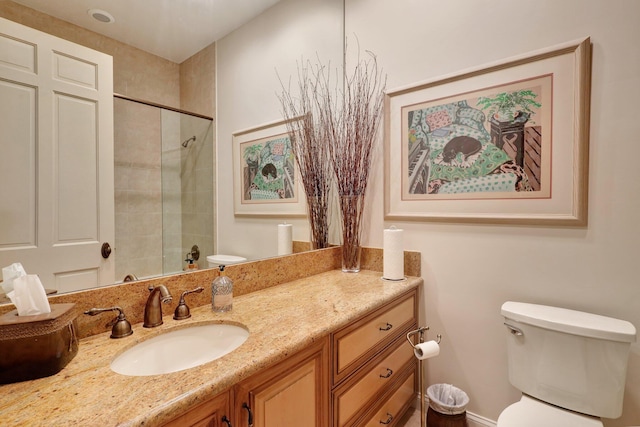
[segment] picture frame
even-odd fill
[[[265,124],[249,129],[238,131],[232,134],[233,158],[234,210],[235,216],[262,216],[282,218],[287,217],[306,217],[306,204],[301,179],[292,149],[291,141],[287,129],[287,120],[282,120]]]
[[[587,222],[589,125],[591,43],[588,37],[387,92],[385,96],[384,139],[384,220],[428,221],[462,223],[523,224],[558,226],[585,226]]]

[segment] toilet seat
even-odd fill
[[[511,405],[504,410],[500,415],[497,422],[497,427],[538,427],[542,426],[549,427],[603,427],[602,421],[598,418],[577,413],[554,406],[523,394],[520,401]]]

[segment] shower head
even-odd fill
[[[196,141],[196,137],[195,135],[190,138],[182,142],[182,147],[187,148],[190,142],[194,142]]]

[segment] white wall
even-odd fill
[[[589,212],[589,226],[581,229],[517,226],[466,225],[421,223],[394,223],[405,229],[406,249],[422,251],[423,261],[425,323],[431,325],[431,334],[443,334],[441,355],[427,363],[427,384],[449,382],[462,388],[470,395],[469,411],[495,420],[503,408],[520,397],[507,379],[504,329],[499,311],[504,300],[516,300],[562,306],[626,319],[640,328],[640,282],[637,270],[640,234],[637,211],[640,207],[640,177],[634,164],[640,156],[640,47],[640,2],[629,0],[539,0],[535,1],[483,0],[346,0],[346,37],[356,35],[363,49],[371,49],[388,75],[388,88],[391,89],[590,35],[593,46]],[[606,423],[607,427],[640,424],[640,344],[634,344],[630,358],[623,417]],[[392,224],[383,222],[382,163],[379,157],[372,201],[369,245],[382,247],[382,229]]]
[[[427,383],[450,382],[462,388],[470,395],[470,411],[495,421],[503,408],[520,397],[507,378],[504,330],[499,310],[505,300],[517,300],[562,306],[627,319],[640,328],[640,282],[636,268],[640,237],[637,211],[640,206],[640,177],[633,163],[640,157],[640,109],[638,103],[640,92],[640,2],[633,0],[534,0],[447,0],[346,0],[346,33],[351,42],[356,35],[362,48],[374,51],[388,76],[388,88],[391,89],[590,35],[593,45],[589,212],[589,225],[585,228],[434,224],[426,222],[395,223],[405,229],[405,248],[422,252],[425,314],[422,323],[431,326],[430,335],[443,334],[441,355],[428,362]],[[340,28],[321,13],[326,0],[284,0],[277,8],[218,43],[219,200],[229,201],[219,206],[218,245],[220,252],[241,253],[251,257],[266,256],[266,248],[255,248],[256,242],[275,242],[277,220],[237,219],[232,215],[231,132],[280,119],[280,107],[274,93],[280,88],[274,70],[276,66],[284,77],[296,73],[295,61],[302,54],[332,52],[335,46],[306,47],[324,40],[317,29],[327,25],[326,33],[338,33]],[[382,230],[392,224],[383,221],[382,143],[380,139],[371,182],[368,232],[363,244],[382,248]],[[607,427],[640,424],[640,344],[634,344],[630,358],[623,417],[606,423]],[[295,221],[294,239],[309,240],[304,220]],[[288,48],[273,47],[284,41]]]
[[[277,255],[277,225],[285,219],[253,218],[235,218],[233,208],[232,133],[283,119],[282,112],[277,95],[283,90],[275,70],[285,83],[292,77],[292,86],[297,84],[297,63],[303,59],[315,61],[316,55],[324,62],[330,61],[333,67],[342,67],[343,9],[341,0],[283,0],[256,19],[217,42],[217,81],[218,201],[217,247],[219,253],[244,256],[253,259]],[[307,219],[287,219],[287,223],[293,223],[293,240],[309,241]]]

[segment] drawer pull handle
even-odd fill
[[[379,330],[382,331],[386,331],[390,330],[393,326],[391,324],[387,323],[386,322],[386,326],[384,328],[380,327]]]
[[[385,425],[387,425],[391,423],[394,418],[392,414],[388,413],[387,414],[388,417],[386,421],[380,420],[379,423]]]
[[[232,425],[226,415],[224,416],[223,416],[221,420],[222,422],[227,424],[228,427],[232,427]]]
[[[386,368],[387,372],[385,375],[379,374],[380,378],[384,378],[385,379],[391,377],[391,376],[393,373],[392,369]]]
[[[242,408],[246,409],[248,413],[248,427],[253,427],[253,417],[252,412],[250,408],[247,404],[248,403],[243,403]]]

